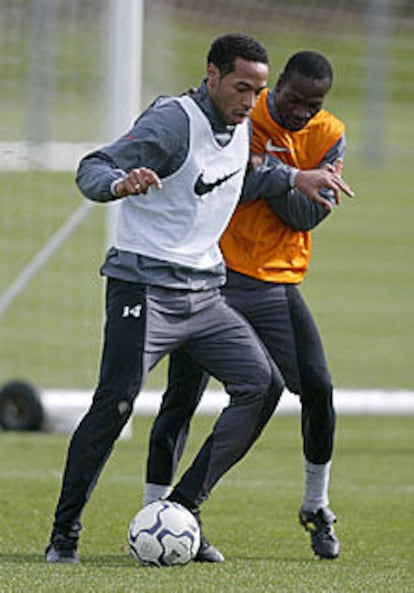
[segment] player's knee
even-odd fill
[[[268,394],[273,384],[273,379],[270,367],[267,369],[257,369],[252,378],[253,381],[247,381],[248,389],[253,393],[260,393],[264,396]]]
[[[133,401],[123,394],[115,392],[107,392],[96,391],[91,409],[92,413],[97,417],[99,416],[106,425],[111,425],[115,427],[123,427],[131,416],[133,411]]]
[[[271,369],[271,380],[269,390],[269,394],[276,398],[279,398],[283,391],[286,385],[284,379],[281,374],[277,367],[273,366]]]
[[[243,374],[239,375],[234,383],[225,385],[230,395],[236,395],[243,398],[246,402],[248,399],[262,401],[271,393],[277,395],[282,392],[281,381],[276,378],[270,365],[264,365],[251,368],[245,368]]]
[[[313,399],[312,400],[317,399],[322,402],[323,401],[328,403],[332,402],[333,387],[331,377],[329,372],[327,369],[323,369],[316,367],[310,367],[303,373],[302,380],[301,396],[303,400]]]

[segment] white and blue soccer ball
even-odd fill
[[[165,500],[160,500],[147,505],[135,515],[130,525],[128,536],[130,554],[142,564],[160,567],[164,566],[185,565],[196,557],[200,544],[200,529],[197,521],[191,512],[178,503]]]

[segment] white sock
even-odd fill
[[[314,512],[321,508],[329,506],[328,491],[331,465],[331,461],[324,464],[314,464],[305,459],[305,490],[302,505],[302,509],[309,511]]]
[[[169,485],[163,485],[151,483],[146,483],[144,487],[144,493],[143,502],[144,506],[153,502],[157,500],[166,498],[170,493],[173,488]]]

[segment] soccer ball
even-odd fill
[[[160,500],[147,505],[135,515],[130,525],[128,537],[130,554],[145,565],[150,565],[159,567],[163,566],[184,565],[190,562],[197,554],[200,544],[200,529],[197,521],[191,512],[178,503],[165,500]]]

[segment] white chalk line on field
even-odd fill
[[[336,410],[340,413],[371,414],[414,414],[414,391],[406,390],[373,390],[337,389],[334,393],[334,401]],[[202,399],[197,410],[198,413],[217,413],[228,404],[229,398],[224,390],[207,390]],[[136,400],[135,409],[135,414],[156,413],[161,402],[161,392],[155,391],[143,391]],[[299,397],[285,390],[276,411],[279,414],[300,412]]]
[[[336,390],[335,395],[335,406],[338,414],[355,414],[409,415],[414,417],[414,391],[405,390],[395,391],[371,390]],[[92,402],[93,391],[63,390],[48,390],[44,391],[39,394],[43,411],[43,420],[40,429],[46,432],[69,434],[73,432]],[[229,396],[222,390],[207,390],[202,399],[197,409],[196,414],[217,415],[229,402]],[[162,395],[161,391],[145,391],[140,394],[135,403],[134,410],[134,415],[148,415],[155,416],[160,406]],[[282,395],[281,401],[274,414],[291,414],[300,415],[300,405],[298,397],[286,391]],[[132,436],[132,417],[124,427],[121,433],[121,438],[128,438]]]
[[[367,390],[339,389],[334,393],[335,408],[339,414],[377,414],[414,415],[414,391],[404,390]],[[45,430],[61,433],[68,433],[72,432],[91,403],[93,392],[72,390],[46,390],[41,394],[41,398],[45,416]],[[228,404],[229,398],[223,390],[207,390],[200,403],[196,413],[201,414],[218,414]],[[134,415],[155,415],[159,409],[162,395],[161,391],[154,391],[148,390],[142,392],[135,401]],[[275,413],[280,414],[300,414],[300,405],[298,397],[285,390]],[[132,433],[132,424],[128,422],[121,436],[128,438]]]

